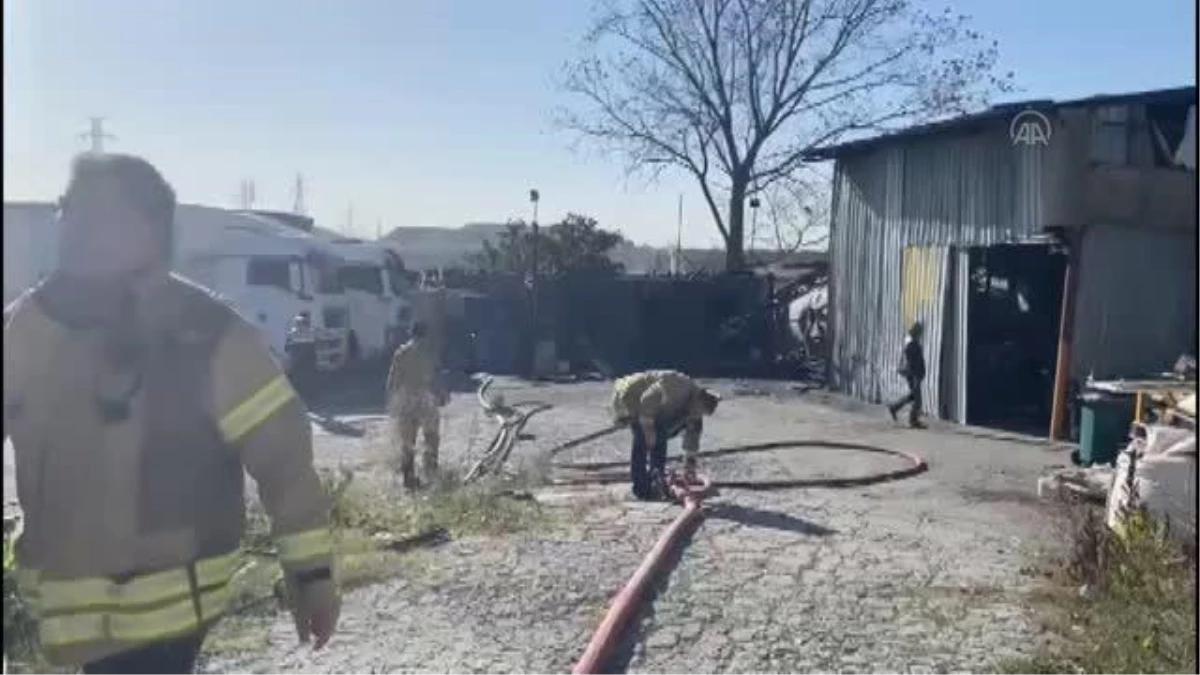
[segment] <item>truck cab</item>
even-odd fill
[[[321,240],[253,214],[200,207],[181,207],[177,220],[176,270],[226,299],[246,319],[260,328],[272,353],[291,375],[304,371],[327,372],[340,370],[347,362],[348,308],[339,280],[340,261],[336,253]]]
[[[349,312],[349,321],[347,357],[351,362],[385,360],[407,336],[411,313],[407,284],[403,264],[395,253],[379,244],[355,239],[339,238],[330,242],[340,261],[339,282],[344,291]]]

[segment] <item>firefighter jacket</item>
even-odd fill
[[[614,418],[618,421],[641,421],[645,432],[653,433],[655,427],[663,429],[669,438],[683,430],[683,448],[688,454],[698,450],[702,431],[704,412],[701,400],[702,388],[686,375],[672,370],[652,370],[626,376],[616,381],[611,405]]]
[[[244,468],[256,481],[284,570],[292,575],[332,565],[327,498],[313,466],[311,433],[306,412],[256,329],[215,296],[179,277],[163,275],[123,295],[54,276],[6,308],[3,345],[5,433],[11,435],[15,453],[18,497],[25,515],[25,530],[17,545],[17,562],[40,619],[40,637],[47,657],[57,663],[83,663],[156,641],[207,629],[227,608],[244,525]]]

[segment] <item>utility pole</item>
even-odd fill
[[[79,134],[78,137],[89,142],[89,152],[96,153],[104,153],[104,140],[116,140],[116,137],[106,133],[103,128],[104,117],[90,117],[90,131]]]
[[[298,215],[305,215],[304,192],[304,187],[303,176],[298,173],[295,180],[295,195],[293,208],[293,212]]]
[[[671,258],[670,270],[672,275],[676,275],[681,272],[682,260],[682,236],[683,214],[683,193],[680,193],[678,197],[677,224],[677,239],[674,254]]]
[[[255,189],[255,182],[251,179],[243,179],[240,185],[239,196],[239,207],[244,210],[250,210],[253,206],[256,200]]]
[[[376,236],[375,234],[376,241],[382,239],[383,225],[383,221],[382,217],[377,219],[376,230]]]
[[[345,232],[346,236],[353,236],[353,231],[354,209],[352,202],[348,207],[347,212],[345,228]]]

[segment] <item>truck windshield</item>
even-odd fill
[[[246,281],[249,286],[266,286],[275,287],[289,291],[297,290],[292,287],[290,266],[288,258],[270,258],[256,257],[249,260],[247,266]]]
[[[405,294],[407,282],[403,270],[398,268],[392,267],[387,270],[388,281],[392,294],[396,296],[401,296]]]
[[[344,288],[379,295],[383,295],[382,269],[377,266],[365,265],[343,266],[339,273],[339,280]]]

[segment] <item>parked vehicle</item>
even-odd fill
[[[175,270],[226,298],[242,315],[262,329],[272,351],[290,373],[302,375],[309,368],[322,373],[339,370],[347,363],[348,307],[338,279],[339,260],[335,251],[324,241],[256,214],[183,204],[177,209]]]
[[[60,228],[56,216],[56,204],[49,202],[21,201],[23,202],[4,202],[3,223],[3,301],[6,306],[54,270],[57,265],[57,253]]]
[[[406,339],[411,313],[403,264],[394,252],[377,243],[347,238],[336,238],[329,241],[340,260],[339,281],[344,291],[349,312],[349,325],[347,355],[350,362],[368,361],[386,358]]]
[[[346,361],[349,311],[339,281],[338,255],[328,242],[262,216],[212,207],[182,204],[177,207],[173,270],[225,297],[236,310],[263,330],[268,346],[290,372],[308,367],[319,372],[342,369]],[[60,229],[54,202],[5,202],[4,207],[4,301],[6,305],[56,269]]]

